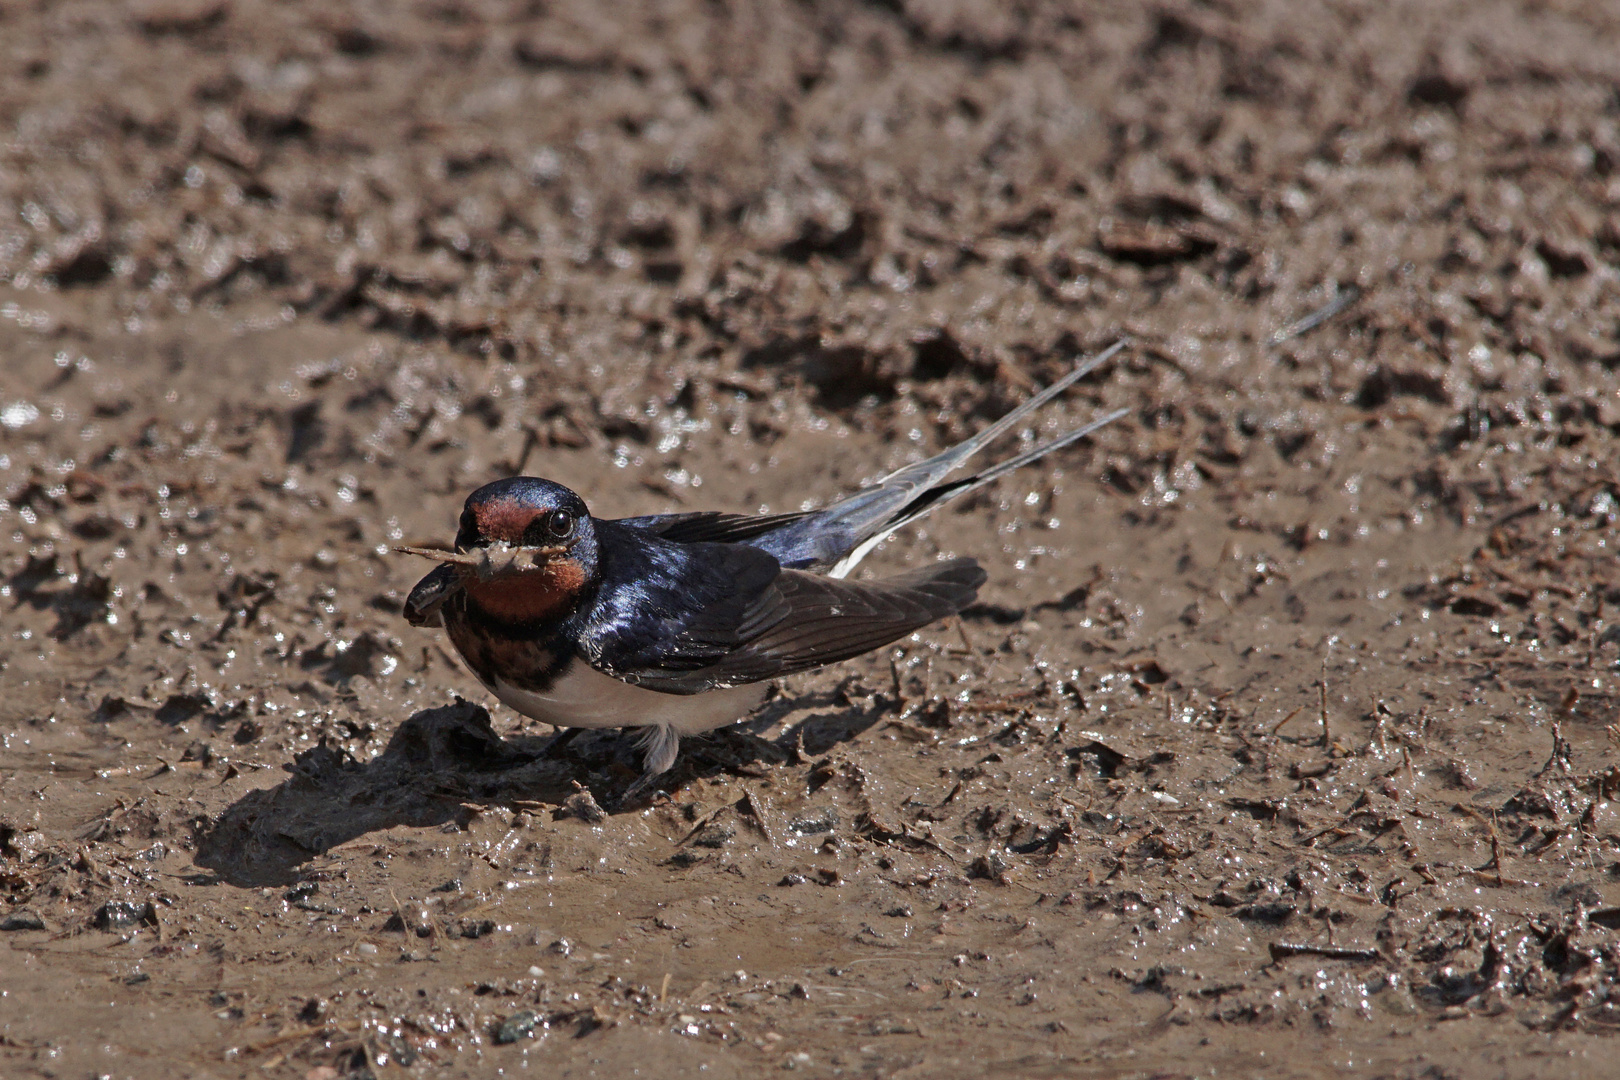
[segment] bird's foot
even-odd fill
[[[539,756],[547,758],[556,758],[580,734],[587,729],[579,728],[564,728],[542,748]]]
[[[615,801],[616,808],[623,809],[631,805],[660,777],[674,765],[678,753],[680,737],[671,727],[656,725],[647,728],[640,745],[643,755],[643,772]]]

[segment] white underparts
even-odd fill
[[[904,520],[864,540],[835,564],[828,572],[827,576],[834,578],[846,578],[872,550],[913,518]]]
[[[559,727],[587,728],[652,727],[645,743],[647,773],[665,772],[674,762],[680,737],[704,733],[740,721],[763,699],[769,684],[757,683],[688,695],[668,694],[639,687],[597,671],[583,660],[575,660],[547,691],[524,690],[497,678],[486,685],[501,702],[523,715]]]

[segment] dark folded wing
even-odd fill
[[[651,532],[667,540],[685,543],[703,542],[733,543],[758,537],[804,518],[805,512],[763,516],[716,512],[692,512],[619,519],[616,524]]]
[[[595,598],[573,628],[582,654],[595,668],[633,682],[641,671],[687,672],[705,667],[724,658],[741,643],[740,631],[748,625],[748,614],[771,589],[782,569],[770,554],[745,544],[672,542],[622,522],[597,522],[600,582]]]
[[[795,569],[821,569],[831,566],[853,548],[859,538],[843,522],[829,518],[824,512],[804,512],[762,516],[714,512],[696,512],[621,519],[613,523],[652,533],[664,539],[685,543],[705,542],[746,544],[768,553],[784,567]]]
[[[597,665],[620,677],[651,689],[674,693],[689,693],[759,681],[847,659],[885,645],[970,603],[986,576],[972,559],[960,559],[874,582],[855,582],[785,569],[743,608],[709,609],[693,625],[710,648],[730,639],[724,652],[695,667],[688,662],[697,654],[678,639],[669,641],[667,654],[641,650],[636,664]]]

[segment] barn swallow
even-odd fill
[[[610,520],[594,518],[578,494],[548,479],[515,476],[480,487],[465,502],[453,550],[399,548],[441,563],[411,590],[402,613],[413,626],[442,626],[471,671],[497,699],[522,714],[561,728],[643,727],[644,773],[622,797],[627,800],[674,764],[680,739],[737,722],[763,700],[767,680],[848,659],[880,647],[970,604],[987,576],[973,558],[955,558],[878,580],[851,581],[848,575],[880,541],[934,510],[1079,439],[1126,414],[1119,409],[966,478],[945,480],[978,452],[1117,353],[1120,341],[976,435],[929,459],[907,466],[825,509],[763,516],[717,512],[678,513]]]

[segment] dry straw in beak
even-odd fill
[[[427,558],[443,564],[451,564],[469,567],[482,580],[487,581],[503,573],[528,571],[542,567],[553,557],[566,551],[565,547],[510,548],[503,545],[498,551],[482,547],[475,553],[462,553],[447,549],[395,546],[396,552]],[[506,556],[504,562],[496,563],[498,553]]]
[[[398,553],[420,556],[439,562],[478,567],[485,566],[489,562],[487,554],[480,556],[456,552],[451,550],[405,546],[395,546],[393,550]]]

